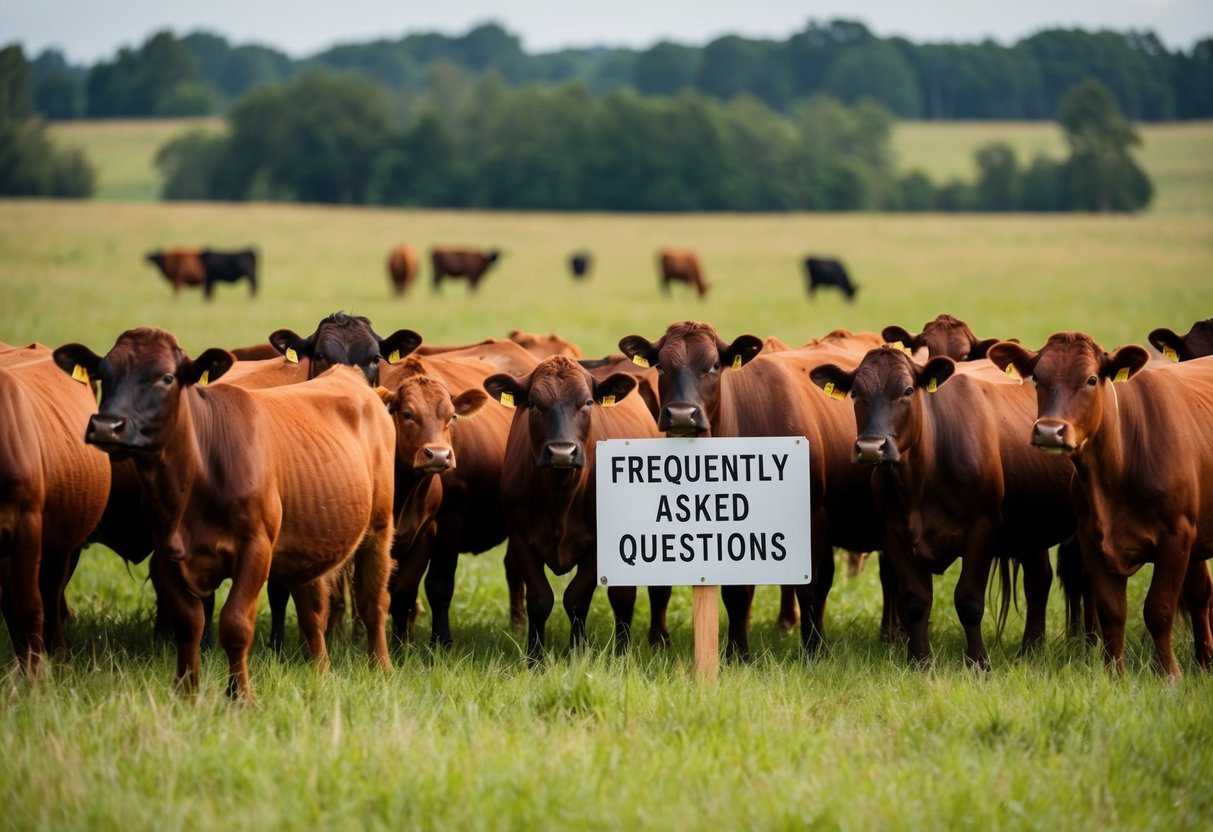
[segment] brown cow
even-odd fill
[[[437,292],[443,279],[447,277],[463,277],[467,279],[470,289],[474,292],[487,271],[501,257],[501,252],[496,249],[485,250],[458,248],[433,247],[430,252],[433,271],[432,287]]]
[[[1175,361],[1183,361],[1213,355],[1213,317],[1193,324],[1188,333],[1182,336],[1167,328],[1157,328],[1148,335],[1148,341],[1168,358]]]
[[[1145,623],[1154,641],[1157,666],[1163,674],[1177,678],[1181,673],[1172,648],[1172,622],[1181,594],[1191,614],[1196,658],[1201,668],[1208,668],[1213,657],[1210,617],[1213,612],[1213,586],[1203,562],[1213,554],[1213,445],[1209,440],[1209,414],[1213,412],[1213,358],[1150,366],[1147,350],[1132,344],[1107,354],[1088,334],[1067,332],[1053,334],[1038,353],[1004,341],[989,352],[992,362],[1033,382],[1036,387],[1037,419],[1030,433],[1030,443],[1048,452],[1068,454],[1076,473],[1071,491],[1078,519],[1078,535],[1102,632],[1105,660],[1116,673],[1124,673],[1123,643],[1127,606],[1127,579],[1146,563],[1155,564],[1144,608]]]
[[[1003,602],[1001,619],[1005,619],[1011,591],[1006,559],[1014,556],[1023,567],[1027,614],[1021,653],[1043,641],[1047,600],[1052,577],[1048,548],[1073,535],[1075,522],[1068,498],[1071,466],[1036,454],[1021,441],[1035,414],[1032,393],[985,361],[958,365],[949,357],[936,357],[919,366],[898,348],[872,349],[853,371],[826,364],[811,371],[811,379],[835,398],[852,397],[858,434],[853,461],[878,466],[871,481],[886,527],[884,550],[897,573],[900,616],[909,634],[909,658],[924,662],[930,655],[927,629],[932,603],[932,572],[940,574],[959,557],[962,565],[955,592],[955,608],[967,636],[966,659],[980,667],[989,668],[981,630],[986,587],[993,557],[1002,558]]]
[[[241,361],[250,361],[272,359],[280,358],[281,354],[273,344],[267,343],[239,347],[229,350],[235,358]]]
[[[933,320],[926,323],[921,333],[912,334],[902,327],[895,325],[886,326],[881,333],[885,342],[902,345],[913,353],[925,352],[926,357],[946,356],[956,361],[972,361],[986,357],[987,350],[1001,339],[978,339],[968,324],[948,314],[940,314]]]
[[[66,378],[50,360],[51,350],[38,345],[22,348],[9,348],[0,353],[0,519],[0,601],[18,663],[30,676],[38,677],[42,651],[62,648],[63,593],[71,562],[102,515],[110,487],[109,462],[85,446],[79,428],[93,410],[94,394],[84,368],[70,367],[73,378]]]
[[[664,248],[659,251],[658,264],[662,292],[669,294],[671,282],[682,282],[696,290],[700,298],[706,297],[708,289],[697,255],[692,250],[669,248]]]
[[[528,623],[527,656],[532,663],[543,657],[545,625],[554,605],[554,595],[544,570],[545,565],[559,576],[577,569],[564,594],[564,606],[570,621],[570,647],[585,641],[585,624],[596,585],[596,508],[594,466],[597,441],[613,438],[651,438],[660,435],[642,401],[629,395],[637,384],[633,376],[617,372],[600,381],[566,355],[545,359],[527,376],[494,375],[485,380],[484,387],[497,401],[516,408],[510,431],[501,486],[516,563],[526,582]],[[607,594],[615,614],[615,646],[622,652],[628,645],[636,595],[635,587],[610,587]],[[670,594],[668,586],[650,590],[652,613],[649,640],[654,645],[668,640],[664,614]]]
[[[358,372],[340,367],[301,385],[251,391],[228,385],[212,385],[235,361],[228,352],[213,348],[191,361],[170,333],[150,327],[125,331],[104,358],[76,343],[55,350],[54,361],[68,374],[78,364],[103,385],[99,411],[89,419],[85,440],[112,455],[133,457],[146,497],[156,546],[153,561],[172,611],[178,648],[177,681],[188,690],[196,689],[199,678],[199,643],[204,622],[200,600],[226,578],[233,580],[220,620],[220,641],[229,659],[229,695],[249,692],[247,665],[259,595],[268,576],[292,587],[303,631],[319,668],[326,667],[324,576],[353,557],[358,565],[358,602],[372,657],[382,669],[388,666],[385,625],[392,518],[392,423],[381,402]]]
[[[201,250],[196,248],[185,248],[177,247],[155,251],[147,254],[145,259],[158,267],[162,274],[173,286],[174,295],[178,294],[182,286],[199,286],[205,284],[206,274],[201,259]]]
[[[388,261],[388,273],[394,292],[398,296],[403,296],[413,283],[418,272],[418,257],[415,249],[407,244],[401,244],[391,250]]]
[[[554,355],[563,355],[578,359],[582,357],[581,349],[572,342],[553,332],[542,335],[515,329],[508,334],[508,339],[518,344],[541,360]]]
[[[723,341],[710,324],[686,321],[673,324],[656,344],[634,334],[619,341],[622,352],[659,370],[660,401],[659,428],[670,435],[755,436],[805,436],[810,442],[810,505],[812,532],[812,582],[795,589],[802,610],[801,633],[809,658],[815,654],[822,641],[825,602],[834,577],[833,545],[857,552],[878,549],[884,543],[880,516],[876,510],[869,485],[870,473],[850,464],[853,431],[848,416],[824,397],[808,378],[808,370],[822,363],[856,364],[864,352],[841,343],[810,346],[759,355],[764,343],[753,335],[741,335],[730,344]],[[727,655],[744,657],[748,651],[746,627],[753,588],[721,587],[728,616]]]

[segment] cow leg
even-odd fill
[[[266,587],[271,616],[271,628],[269,636],[269,645],[276,655],[280,658],[284,656],[285,648],[285,625],[287,604],[290,598],[290,588],[274,579],[268,579]]]
[[[747,629],[754,590],[754,586],[721,586],[721,597],[726,610],[728,621],[725,659],[749,660]]]
[[[1193,558],[1190,562],[1183,589],[1185,604],[1188,609],[1192,626],[1196,661],[1202,669],[1208,670],[1213,659],[1213,633],[1211,629],[1213,614],[1213,587],[1207,562]]]
[[[591,603],[596,587],[596,562],[592,557],[579,564],[572,579],[566,587],[563,597],[563,604],[570,623],[570,651],[586,643],[586,624]]]
[[[1100,629],[1103,639],[1103,652],[1106,665],[1114,675],[1124,676],[1124,632],[1127,615],[1127,576],[1110,574],[1105,567],[1101,565],[1093,571],[1088,560],[1088,569],[1092,583],[1092,595]]]
[[[344,620],[348,605],[347,600],[351,576],[350,568],[352,564],[348,562],[329,574],[326,579],[327,589],[327,611],[325,627],[325,638],[326,642],[342,638],[344,634]]]
[[[813,512],[812,525],[812,581],[798,590],[801,602],[801,632],[806,661],[815,657],[823,642],[826,601],[834,580],[835,564],[833,549],[827,538],[827,522],[824,510],[818,509]]]
[[[554,594],[546,576],[543,562],[531,552],[520,548],[519,555],[516,562],[521,568],[526,588],[527,620],[527,658],[530,665],[535,666],[544,658],[544,638],[546,622],[554,606]]]
[[[39,592],[43,606],[43,645],[46,652],[55,653],[64,649],[65,643],[63,630],[64,620],[64,594],[67,581],[70,572],[71,552],[55,551],[43,551],[38,576]]]
[[[228,696],[233,698],[250,694],[247,660],[255,629],[256,613],[261,591],[267,580],[271,560],[272,542],[266,538],[260,538],[249,542],[237,555],[235,573],[232,578],[229,594],[220,614],[219,627],[219,641],[229,660]]]
[[[992,562],[993,528],[989,518],[979,518],[971,528],[966,538],[964,554],[961,559],[961,573],[954,591],[954,604],[958,618],[965,632],[967,661],[982,670],[989,670],[989,661],[982,634],[981,626],[984,615],[984,597],[989,581],[990,567]]]
[[[426,594],[431,610],[431,632],[430,643],[431,647],[439,645],[447,649],[454,644],[450,627],[449,616],[450,606],[452,601],[459,554],[440,545],[430,561],[430,566],[425,577]]]
[[[511,631],[518,635],[522,635],[526,630],[525,584],[520,570],[516,562],[516,555],[513,551],[512,544],[507,542],[507,547],[503,564],[509,596],[509,614]]]
[[[780,609],[777,620],[777,627],[781,633],[789,633],[796,627],[800,620],[800,613],[795,586],[780,586]]]
[[[899,540],[890,537],[885,544],[890,561],[896,568],[896,577],[900,618],[908,639],[907,648],[908,660],[913,663],[928,664],[931,655],[928,632],[930,615],[933,604],[933,586],[931,573],[919,563],[911,560]]]
[[[1160,673],[1176,680],[1183,674],[1173,652],[1172,631],[1174,618],[1185,579],[1189,573],[1191,541],[1194,534],[1190,532],[1186,534],[1169,534],[1158,543],[1156,560],[1152,580],[1146,596],[1143,612],[1146,625],[1154,641],[1157,667]]]
[[[378,518],[372,517],[371,525],[355,553],[353,576],[355,605],[366,632],[370,657],[379,668],[386,671],[390,668],[386,636],[386,622],[389,605],[388,581],[391,567],[391,551],[393,533],[390,496],[386,503],[385,510]]]
[[[1038,647],[1044,640],[1046,629],[1046,617],[1048,598],[1052,583],[1053,573],[1047,548],[1043,548],[1035,552],[1028,553],[1019,559],[1024,575],[1024,590],[1026,602],[1026,617],[1025,628],[1019,653],[1021,656]]]
[[[323,673],[329,665],[325,632],[329,616],[329,586],[326,578],[322,577],[291,588],[291,594],[294,600],[300,632],[308,647],[310,657],[318,672]]]
[[[44,610],[42,597],[39,587],[39,575],[41,555],[42,518],[39,512],[28,511],[18,519],[12,534],[9,581],[5,589],[3,610],[18,664],[32,679],[40,676],[40,659],[43,649]]]
[[[631,630],[637,593],[636,587],[610,587],[607,592],[608,598],[614,614],[614,641],[616,654],[622,655],[628,651],[631,639]]]
[[[392,556],[396,559],[397,569],[391,583],[389,608],[392,619],[392,629],[394,641],[402,645],[408,643],[413,631],[413,622],[420,584],[430,561],[431,541],[427,535],[418,537],[411,546],[405,546],[397,540],[393,544]]]
[[[878,574],[881,586],[882,598],[882,610],[880,630],[880,640],[890,644],[906,634],[900,619],[898,605],[898,586],[897,573],[885,552],[881,552],[878,556]]]
[[[154,577],[153,584],[157,589],[159,603],[171,628],[177,647],[177,662],[175,682],[177,689],[185,693],[194,693],[198,689],[200,677],[200,646],[203,629],[203,606],[200,599],[187,589],[180,572],[180,566],[158,552],[153,552],[150,564],[150,570]]]
[[[651,647],[664,646],[670,642],[670,636],[666,622],[668,606],[672,595],[672,588],[667,586],[649,586],[648,591],[650,602],[650,626],[648,639]]]

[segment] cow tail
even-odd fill
[[[1004,631],[1012,602],[1015,598],[1019,569],[1019,564],[1017,560],[1012,565],[1011,558],[1003,557],[994,558],[998,565],[998,584],[997,591],[998,611],[996,621],[996,638],[1000,640]]]
[[[1086,581],[1086,574],[1076,536],[1059,544],[1057,552],[1057,576],[1064,595],[1067,626],[1067,635],[1078,636],[1083,614],[1083,597]]]

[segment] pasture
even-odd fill
[[[1000,640],[988,610],[985,624],[993,669],[985,676],[962,666],[963,636],[950,600],[958,565],[936,581],[931,668],[907,668],[904,645],[879,642],[880,592],[874,563],[855,580],[839,574],[829,601],[825,656],[804,667],[798,638],[777,633],[775,589],[757,590],[749,665],[725,665],[715,686],[697,685],[691,668],[690,591],[676,589],[670,615],[671,646],[660,652],[639,643],[623,658],[612,655],[610,609],[600,592],[590,615],[591,648],[572,655],[564,648],[569,628],[559,604],[549,623],[550,660],[532,670],[509,626],[500,550],[461,561],[451,615],[456,646],[448,652],[427,649],[428,619],[419,622],[420,643],[395,652],[389,674],[371,671],[359,640],[331,645],[332,670],[318,678],[298,650],[280,662],[263,643],[269,620],[263,604],[250,669],[256,702],[233,705],[223,696],[226,661],[217,650],[204,656],[202,693],[188,700],[170,691],[174,649],[151,635],[153,596],[144,565],[128,569],[108,551],[88,548],[67,594],[76,614],[69,655],[50,661],[47,680],[33,686],[15,671],[9,639],[0,637],[0,825],[7,829],[528,828],[684,828],[704,819],[721,828],[1204,828],[1213,814],[1213,680],[1193,666],[1189,628],[1178,624],[1175,644],[1186,677],[1174,685],[1156,678],[1140,609],[1148,574],[1131,579],[1127,678],[1109,679],[1097,650],[1063,638],[1061,594],[1051,593],[1047,646],[1035,656],[1014,659],[1024,618],[1015,609]],[[896,322],[914,331],[941,311],[966,319],[980,337],[1017,337],[1034,348],[1056,329],[1085,329],[1109,349],[1164,325],[1181,331],[1213,313],[1213,154],[1158,161],[1207,186],[1182,210],[1155,210],[1137,217],[816,215],[558,215],[386,210],[274,205],[0,202],[0,341],[81,342],[103,352],[126,327],[155,324],[176,333],[187,352],[257,343],[281,325],[305,334],[325,315],[338,309],[369,316],[381,335],[409,326],[433,343],[467,342],[520,329],[560,332],[593,357],[614,351],[623,334],[658,337],[672,320],[712,321],[727,340],[746,332],[798,343],[836,327],[871,331]],[[142,254],[168,244],[240,247],[252,242],[262,251],[261,294],[250,303],[245,285],[219,285],[211,305],[193,290],[176,297]],[[505,254],[474,295],[457,282],[431,292],[425,256],[417,285],[400,301],[390,297],[385,257],[397,242],[496,246]],[[697,249],[711,290],[702,302],[686,290],[660,295],[654,253],[663,244]],[[854,305],[827,291],[809,303],[799,260],[808,252],[841,256],[861,290]],[[596,254],[592,277],[576,285],[567,274],[566,255],[583,246]],[[636,633],[647,625],[647,602],[637,608]],[[287,645],[299,644],[291,614]]]

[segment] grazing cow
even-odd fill
[[[1071,490],[1078,519],[1078,536],[1102,634],[1105,660],[1116,673],[1124,673],[1123,643],[1127,606],[1127,579],[1146,563],[1155,564],[1144,607],[1145,622],[1154,641],[1157,666],[1164,675],[1178,677],[1181,673],[1172,648],[1172,623],[1181,595],[1190,611],[1197,663],[1207,669],[1213,659],[1213,635],[1210,631],[1213,591],[1204,562],[1213,552],[1213,446],[1209,438],[1209,414],[1213,412],[1213,358],[1150,365],[1147,350],[1132,344],[1107,354],[1088,334],[1067,332],[1053,334],[1039,352],[1005,341],[990,348],[993,363],[1035,384],[1038,417],[1030,433],[1030,443],[1045,451],[1069,455],[1076,473]]]
[[[664,248],[659,251],[658,261],[662,292],[669,294],[671,282],[683,282],[696,290],[700,298],[706,297],[708,289],[697,255],[691,250]]]
[[[434,247],[430,249],[433,272],[432,283],[434,291],[438,290],[443,279],[447,277],[463,277],[467,279],[470,288],[474,293],[487,270],[501,257],[501,252],[496,249],[486,250]]]
[[[541,360],[554,355],[565,355],[579,360],[582,356],[580,348],[572,342],[553,332],[542,335],[527,332],[517,329],[512,329],[508,335],[508,339],[521,346],[537,358]]]
[[[1188,333],[1182,336],[1167,328],[1154,329],[1148,336],[1149,342],[1167,357],[1175,361],[1186,361],[1191,359],[1213,355],[1213,317],[1193,324]]]
[[[1028,613],[1020,653],[1037,646],[1044,638],[1046,608],[1052,576],[1048,548],[1073,535],[1075,520],[1068,498],[1071,466],[1035,453],[1021,441],[1036,415],[1032,393],[986,362],[959,365],[943,355],[918,365],[898,348],[873,348],[853,371],[826,364],[811,371],[812,380],[834,398],[852,397],[858,436],[854,442],[853,461],[877,466],[871,483],[885,524],[884,552],[897,572],[900,617],[909,634],[909,659],[923,662],[931,656],[927,631],[932,603],[932,573],[941,574],[959,557],[962,565],[953,600],[966,635],[966,658],[976,666],[989,668],[981,630],[986,587],[993,558],[1000,557],[1003,583],[1002,627],[1012,592],[1005,560],[1014,556],[1023,568]]]
[[[1000,340],[996,338],[979,340],[967,323],[947,314],[940,314],[933,320],[925,324],[921,333],[912,334],[902,327],[894,325],[886,326],[881,333],[885,342],[902,345],[913,353],[925,350],[928,358],[945,356],[957,361],[972,361],[986,357],[987,350]]]
[[[353,557],[358,565],[356,594],[372,657],[381,669],[388,666],[385,625],[392,518],[392,422],[361,374],[342,366],[301,385],[250,391],[230,385],[212,385],[235,361],[228,352],[211,348],[192,361],[168,332],[150,327],[125,331],[103,358],[78,343],[57,348],[53,360],[68,374],[78,365],[102,383],[100,408],[87,422],[85,441],[114,456],[133,458],[145,496],[155,545],[152,569],[157,569],[173,618],[178,650],[177,681],[188,690],[196,689],[199,678],[199,644],[204,623],[200,598],[212,593],[223,579],[233,579],[220,619],[220,641],[229,659],[229,695],[249,693],[247,663],[260,591],[268,576],[292,588],[303,631],[319,668],[328,666],[324,634],[327,598],[324,577]]]
[[[802,612],[801,633],[809,658],[815,654],[822,640],[825,603],[834,575],[833,545],[858,552],[879,549],[883,541],[882,526],[869,487],[870,474],[849,463],[853,436],[850,419],[817,390],[807,376],[809,369],[829,361],[854,366],[864,353],[843,343],[821,344],[759,355],[764,343],[753,335],[741,335],[730,344],[723,341],[710,324],[688,321],[672,324],[656,344],[636,334],[620,340],[621,351],[644,364],[659,369],[660,402],[659,429],[672,436],[805,436],[810,442],[810,506],[812,530],[812,582],[795,588]],[[746,627],[753,588],[722,586],[722,595],[728,614],[727,655],[744,657],[748,651]]]
[[[257,253],[251,248],[233,251],[220,251],[209,249],[170,248],[148,254],[146,259],[157,266],[165,277],[172,283],[175,295],[182,285],[203,285],[206,300],[212,299],[214,286],[217,282],[233,283],[242,278],[248,278],[251,298],[257,294]]]
[[[413,246],[402,244],[393,249],[390,253],[388,261],[388,271],[394,292],[398,296],[403,296],[413,283],[418,272],[419,259]]]
[[[569,262],[571,274],[574,279],[579,280],[588,277],[592,261],[591,252],[582,250],[573,253],[570,257]]]
[[[804,260],[810,298],[814,297],[818,287],[837,287],[842,291],[848,301],[853,301],[859,287],[853,284],[844,266],[839,260],[830,258],[822,258],[810,256]]]
[[[51,351],[39,345],[0,351],[0,509],[0,602],[18,663],[32,677],[38,677],[43,648],[54,651],[62,647],[63,590],[69,576],[71,562],[102,515],[110,487],[109,462],[85,446],[79,429],[94,409],[92,378],[82,367],[69,367],[72,378],[65,377],[50,359]]]
[[[559,576],[577,569],[564,594],[564,606],[570,621],[570,647],[585,641],[585,624],[596,585],[596,492],[594,470],[597,441],[614,438],[651,438],[659,435],[648,411],[640,400],[629,395],[637,384],[634,376],[617,372],[600,381],[565,355],[545,359],[528,376],[492,375],[483,384],[493,398],[515,409],[507,446],[501,488],[516,564],[525,579],[528,624],[527,656],[534,663],[543,657],[545,625],[554,605],[554,595],[545,572],[545,565]],[[635,587],[610,587],[607,594],[615,614],[615,646],[620,652],[628,646],[636,593]],[[650,591],[653,612],[649,640],[654,645],[668,640],[664,614],[671,590],[659,587]]]

